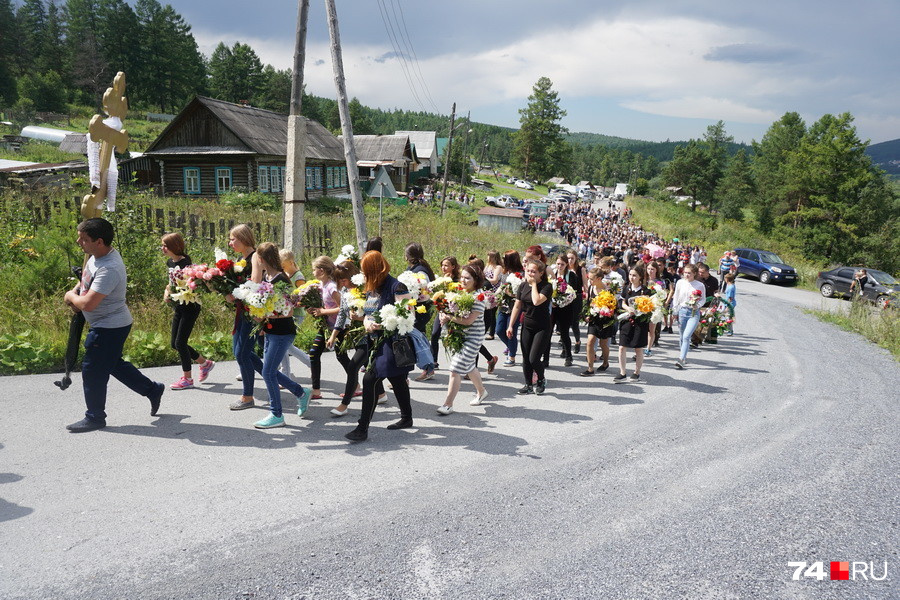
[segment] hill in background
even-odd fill
[[[872,160],[876,164],[894,178],[900,177],[900,139],[869,145],[865,152]]]

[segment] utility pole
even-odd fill
[[[361,256],[368,240],[362,195],[359,182],[359,176],[352,125],[350,118],[343,67],[337,14],[334,0],[325,0],[329,29],[333,67],[338,98],[338,104],[343,136],[344,150],[348,174],[348,181],[351,195],[357,242],[357,246]]]
[[[297,258],[302,255],[304,248],[304,235],[306,189],[305,172],[307,140],[306,120],[301,116],[305,46],[309,5],[309,0],[299,0],[292,80],[290,110],[288,122],[288,143],[287,147],[285,192],[283,204],[283,247],[292,250]]]
[[[451,118],[445,165],[442,190],[441,206],[440,215],[443,216],[445,211],[447,189],[449,170],[449,165],[452,146],[453,133],[454,129],[456,104],[454,101],[452,108]]]
[[[467,146],[468,134],[472,131],[470,127],[470,111],[469,111],[466,118],[467,128],[466,133],[464,139],[462,168],[461,173],[460,183],[461,187],[465,187],[465,175],[467,171],[467,163],[466,158]]]

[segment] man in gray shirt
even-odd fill
[[[77,242],[90,257],[83,272],[82,281],[66,294],[64,299],[73,311],[82,312],[90,327],[84,343],[85,353],[82,365],[82,378],[86,407],[85,418],[66,427],[71,432],[92,431],[106,426],[105,408],[109,376],[113,376],[132,390],[148,398],[151,405],[151,416],[156,416],[165,386],[148,378],[130,363],[122,359],[123,349],[133,322],[126,303],[126,270],[120,254],[111,245],[114,235],[113,226],[103,218],[92,218],[79,223]]]

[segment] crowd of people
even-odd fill
[[[332,350],[345,375],[338,404],[329,411],[332,419],[349,415],[354,398],[361,398],[357,427],[345,435],[352,442],[366,441],[375,408],[386,400],[385,379],[400,409],[400,418],[387,429],[413,428],[409,374],[418,366],[417,382],[432,381],[446,357],[447,387],[436,412],[442,416],[451,415],[465,378],[475,387],[470,405],[479,405],[489,397],[478,361],[485,358],[484,375],[520,379],[519,395],[546,394],[553,334],[558,334],[563,369],[576,367],[584,378],[610,370],[611,344],[618,345],[618,370],[613,383],[643,383],[642,369],[663,335],[678,325],[676,369],[687,368],[689,351],[702,343],[709,332],[699,335],[701,310],[709,301],[736,305],[735,262],[728,253],[719,264],[723,285],[709,271],[702,248],[662,238],[630,222],[627,213],[593,204],[560,202],[550,206],[548,216],[535,225],[543,231],[558,233],[568,244],[567,251],[548,257],[540,245],[460,259],[454,256],[441,257],[436,274],[418,241],[404,246],[404,265],[391,265],[382,253],[382,239],[371,239],[360,258],[318,256],[310,266],[322,302],[314,308],[293,307],[274,316],[254,319],[244,301],[227,292],[223,299],[234,305],[233,350],[243,394],[228,407],[236,411],[254,407],[254,377],[259,373],[266,387],[268,415],[252,424],[262,430],[286,425],[280,391],[295,395],[297,416],[306,414],[311,400],[323,400],[322,360]],[[90,325],[82,373],[87,410],[84,419],[67,427],[73,432],[104,428],[106,385],[110,374],[150,401],[152,415],[157,414],[165,385],[150,380],[121,356],[132,323],[125,299],[125,267],[112,245],[112,226],[103,219],[89,219],[78,226],[78,242],[89,257],[82,281],[64,297],[73,310],[82,312]],[[161,253],[166,257],[171,279],[162,298],[173,306],[171,345],[180,358],[180,377],[168,387],[174,391],[194,388],[193,366],[197,367],[199,383],[208,379],[216,364],[189,345],[190,334],[200,312],[200,304],[174,302],[175,272],[192,264],[182,235],[170,232],[161,238]],[[230,230],[229,245],[246,281],[298,287],[306,281],[292,254],[270,242],[258,243],[250,227],[239,225]],[[466,311],[447,310],[425,283],[440,283],[475,299]],[[414,308],[412,332],[385,329],[384,308],[390,305]],[[297,327],[304,318],[315,318],[316,334],[307,351],[293,346]],[[293,356],[309,369],[308,385],[301,384],[290,367]],[[504,370],[496,372],[500,359],[484,343],[499,340]],[[459,343],[451,348],[446,339],[454,332],[462,332]],[[584,335],[585,363],[577,365]]]

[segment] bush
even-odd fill
[[[0,334],[0,375],[46,372],[55,366],[56,360],[49,346],[42,344],[35,339],[34,334],[30,329],[16,334]]]
[[[249,191],[245,188],[235,187],[219,197],[221,203],[230,206],[245,209],[256,209],[271,210],[280,209],[281,203],[279,194],[269,194],[257,191]]]

